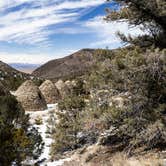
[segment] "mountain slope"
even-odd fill
[[[1,61],[0,62],[0,70],[3,71],[11,73],[15,73],[18,72],[18,71],[7,64]]]
[[[0,80],[4,85],[6,87],[11,90],[15,90],[22,82],[31,77],[30,76],[30,75],[19,71],[13,68],[7,64],[1,61],[0,62]]]
[[[94,58],[95,49],[83,49],[73,54],[63,58],[50,61],[40,67],[35,70],[32,74],[38,77],[43,77],[41,78],[56,80],[60,78],[63,79],[70,78],[81,75],[88,71],[93,65],[95,61]]]

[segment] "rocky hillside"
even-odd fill
[[[74,80],[75,84],[66,95],[64,95],[63,100],[58,102],[58,111],[51,115],[49,122],[52,126],[49,131],[53,137],[53,141],[50,150],[53,160],[57,160],[59,155],[65,155],[68,153],[77,151],[75,156],[66,166],[74,165],[75,166],[79,165],[88,166],[102,166],[107,165],[120,166],[119,162],[123,163],[122,166],[137,165],[135,164],[129,164],[136,161],[140,166],[147,165],[153,165],[152,162],[145,164],[144,158],[142,158],[142,151],[145,154],[156,153],[156,149],[164,156],[156,159],[157,164],[155,166],[161,165],[160,160],[165,159],[166,141],[166,121],[165,117],[166,103],[166,91],[165,87],[166,79],[165,75],[166,71],[165,54],[165,50],[160,50],[153,48],[146,51],[138,47],[131,48],[124,48],[111,52],[110,53],[106,60],[105,50],[100,52],[101,56],[96,56],[96,63],[98,57],[99,57],[98,62],[92,70],[88,74]],[[140,155],[140,160],[143,160],[143,164],[135,158],[130,159],[125,161],[123,155],[130,156],[139,155]],[[122,156],[120,156],[118,160],[116,154],[122,152]],[[53,117],[57,117],[58,123],[54,120],[53,122]],[[115,165],[115,160],[118,165]],[[98,53],[94,55],[99,55]]]
[[[38,77],[42,77],[42,78],[55,80],[60,78],[63,79],[70,78],[84,74],[86,72],[93,66],[94,62],[94,56],[95,50],[93,49],[83,49],[73,54],[63,58],[50,61],[42,66],[35,70],[32,74]]]
[[[0,62],[0,80],[4,85],[6,87],[11,90],[15,90],[21,83],[28,79],[33,79],[34,77],[30,75],[19,71],[13,68],[7,64],[1,61]]]
[[[10,73],[18,73],[18,71],[7,64],[1,61],[0,62],[0,70],[3,71]]]

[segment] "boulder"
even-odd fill
[[[127,91],[126,93],[123,93],[115,95],[110,98],[109,106],[115,106],[117,108],[122,108],[120,109],[127,108],[130,104],[131,106],[131,93],[130,95]]]

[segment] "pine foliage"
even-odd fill
[[[41,153],[43,146],[42,140],[40,135],[36,129],[30,126],[29,122],[29,118],[25,113],[23,109],[14,96],[13,96],[8,93],[1,93],[0,96],[0,165],[7,166],[11,165],[12,164],[20,165],[22,161],[23,161],[28,157],[34,158],[38,158]],[[1,92],[3,91],[1,88]]]
[[[130,36],[127,37],[122,34],[119,35],[123,41],[132,43],[133,44],[138,44],[142,46],[149,46],[154,44],[156,46],[160,47],[165,48],[166,44],[166,4],[165,0],[115,0],[119,5],[120,6],[119,10],[113,11],[111,9],[107,9],[108,14],[106,18],[107,21],[118,21],[116,20],[126,21],[132,26],[142,26],[142,29],[147,31],[150,33],[147,35],[139,36],[138,38],[134,38]]]

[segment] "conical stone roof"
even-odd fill
[[[45,98],[45,99],[48,105],[49,104],[53,104],[58,102],[61,98],[60,92],[59,91],[55,85],[49,80],[46,80],[39,88]]]
[[[64,81],[60,80],[58,80],[55,84],[55,85],[59,91],[62,97],[63,98],[70,93],[70,89],[69,88],[65,83]]]
[[[65,84],[63,80],[58,80],[55,84],[55,85],[60,91],[65,85]]]
[[[65,81],[65,85],[70,89],[73,89],[74,86],[76,86],[76,82],[74,80],[72,81],[69,80]]]
[[[21,103],[22,107],[26,110],[24,111],[41,111],[46,109],[47,107],[47,105],[45,99],[43,95],[37,86],[30,80],[26,81],[18,88],[18,89],[15,93],[15,95],[20,103]]]

